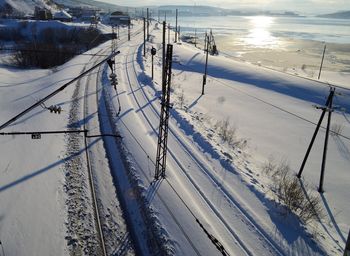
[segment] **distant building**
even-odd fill
[[[111,14],[109,18],[109,23],[112,25],[117,26],[122,25],[126,25],[126,26],[130,24],[131,20],[129,15],[119,11],[116,11]]]
[[[98,15],[101,10],[96,8],[82,7],[74,7],[69,9],[69,12],[73,17],[78,18],[85,18],[86,20],[86,17],[94,17],[98,16]]]
[[[72,16],[70,14],[63,10],[60,11],[55,13],[54,13],[53,17],[56,21],[57,20],[64,22],[71,22],[72,20]]]
[[[49,10],[45,8],[35,7],[34,14],[34,18],[40,20],[49,20],[53,18],[53,16],[50,10]]]

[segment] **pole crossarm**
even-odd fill
[[[32,110],[57,94],[62,91],[67,87],[78,80],[86,75],[107,61],[120,53],[120,51],[118,51],[111,54],[100,62],[82,73],[78,76],[73,79],[43,98],[32,105],[23,111],[0,126],[0,130],[4,129],[6,127],[14,122],[24,115],[31,111]]]

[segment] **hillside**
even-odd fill
[[[33,14],[36,6],[49,9],[52,10],[56,10],[57,6],[50,0],[0,0],[0,5],[1,9],[0,13],[4,12],[9,13],[31,14]]]
[[[329,18],[342,19],[350,19],[350,11],[342,11],[340,12],[333,13],[329,14],[319,15],[317,17]]]
[[[62,6],[70,7],[87,6],[92,7],[96,7],[104,11],[106,11],[118,9],[126,9],[126,7],[122,7],[114,4],[110,4],[108,3],[91,0],[54,0],[55,3]]]

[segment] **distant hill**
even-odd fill
[[[90,7],[96,7],[102,10],[103,11],[109,12],[110,11],[120,10],[124,11],[128,8],[127,7],[123,7],[118,5],[112,4],[107,3],[98,1],[90,0],[53,0],[54,2],[60,6],[71,7],[81,7],[85,6]]]
[[[329,14],[319,15],[317,17],[329,18],[342,19],[350,19],[350,11],[342,11],[340,12],[333,13]]]
[[[44,8],[55,11],[58,7],[50,0],[0,0],[0,14],[13,14],[26,15],[30,15],[34,13],[34,10],[36,6],[43,8]]]

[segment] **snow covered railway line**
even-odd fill
[[[186,140],[175,128],[174,124],[169,124],[169,131],[173,136],[178,145],[182,148],[190,162],[196,166],[205,176],[208,180],[208,183],[217,188],[224,197],[235,210],[235,216],[247,225],[249,230],[253,232],[258,237],[256,241],[264,241],[261,246],[268,250],[270,255],[285,255],[276,243],[270,238],[263,228],[259,226],[247,212],[237,203],[233,197],[214,175],[210,170],[209,166],[202,157],[195,154],[196,150]],[[182,172],[184,174],[203,200],[217,217],[225,228],[231,234],[235,241],[239,244],[241,249],[248,255],[254,255],[254,250],[250,249],[246,242],[242,240],[235,230],[230,225],[223,214],[221,214],[219,210],[201,188],[201,187],[189,173],[181,162],[182,159],[178,158],[170,148],[168,152]],[[137,96],[133,93],[134,98],[149,125],[155,133],[157,133],[156,128],[152,124],[152,123],[142,109],[142,105],[137,98]],[[146,102],[152,102],[147,93],[142,85],[138,83],[139,88],[144,96]],[[155,116],[159,119],[159,110],[156,109],[153,104],[149,104]],[[137,76],[135,64],[132,60],[134,76]],[[131,91],[136,90],[130,87]],[[129,86],[131,86],[131,82],[129,80]],[[135,54],[135,50],[132,55],[133,57]],[[166,181],[171,185],[169,180]]]
[[[201,255],[200,253],[194,244],[190,237],[190,234],[187,234],[184,228],[174,214],[173,214],[171,209],[169,205],[167,204],[165,199],[156,191],[155,192],[164,206],[171,217],[174,221],[181,232],[184,236],[187,241],[192,248],[195,254],[199,256]],[[132,82],[131,82],[128,69],[126,64],[126,72],[128,75],[128,83],[132,92],[134,91],[132,87],[131,86]],[[152,181],[148,178],[147,174],[143,169],[142,171],[146,179],[151,183]],[[126,63],[128,63],[129,62],[128,58],[126,56]],[[138,106],[141,108],[140,104],[138,102]],[[137,100],[135,96],[134,96],[135,99],[137,103]],[[129,56],[129,55],[130,54],[126,55]],[[130,61],[130,62],[134,62],[132,61]]]
[[[66,184],[68,195],[68,201],[69,214],[68,216],[69,224],[68,231],[69,229],[68,243],[72,245],[72,249],[73,253],[79,253],[79,246],[75,246],[81,243],[81,250],[88,254],[93,253],[93,254],[106,256],[105,244],[102,229],[100,215],[98,207],[93,176],[91,168],[91,162],[88,150],[89,144],[85,133],[83,148],[85,152],[85,157],[86,165],[83,164],[84,159],[81,157],[70,160],[66,165],[69,171],[67,173]],[[72,104],[69,117],[70,127],[73,128],[80,126],[80,100],[83,100],[83,120],[86,120],[88,110],[87,101],[87,85],[85,85],[84,93],[82,97],[79,97],[82,83],[87,82],[83,76],[82,78],[77,81],[77,85],[74,91]],[[74,155],[77,147],[81,147],[81,136],[77,134],[68,134],[67,139],[68,143],[67,147],[69,152]],[[88,185],[85,183],[83,175],[79,169],[84,166],[86,166],[87,172],[87,181]],[[84,187],[88,186],[88,189],[91,195],[84,195],[83,189],[79,189],[79,186]],[[79,220],[83,211],[88,212],[84,214],[88,221]],[[91,59],[93,60],[99,53],[108,51],[106,50],[109,48],[98,51]],[[99,62],[100,58],[96,58],[90,65],[92,66]],[[92,222],[94,225],[96,230],[92,232],[91,228]],[[87,125],[85,121],[82,129],[87,130]],[[77,206],[75,206],[77,200],[83,202]],[[92,208],[88,205],[91,203],[87,201],[92,201]],[[90,215],[89,211],[93,211],[93,216]],[[94,239],[98,240],[98,247],[97,245]],[[85,66],[84,71],[89,67]]]

